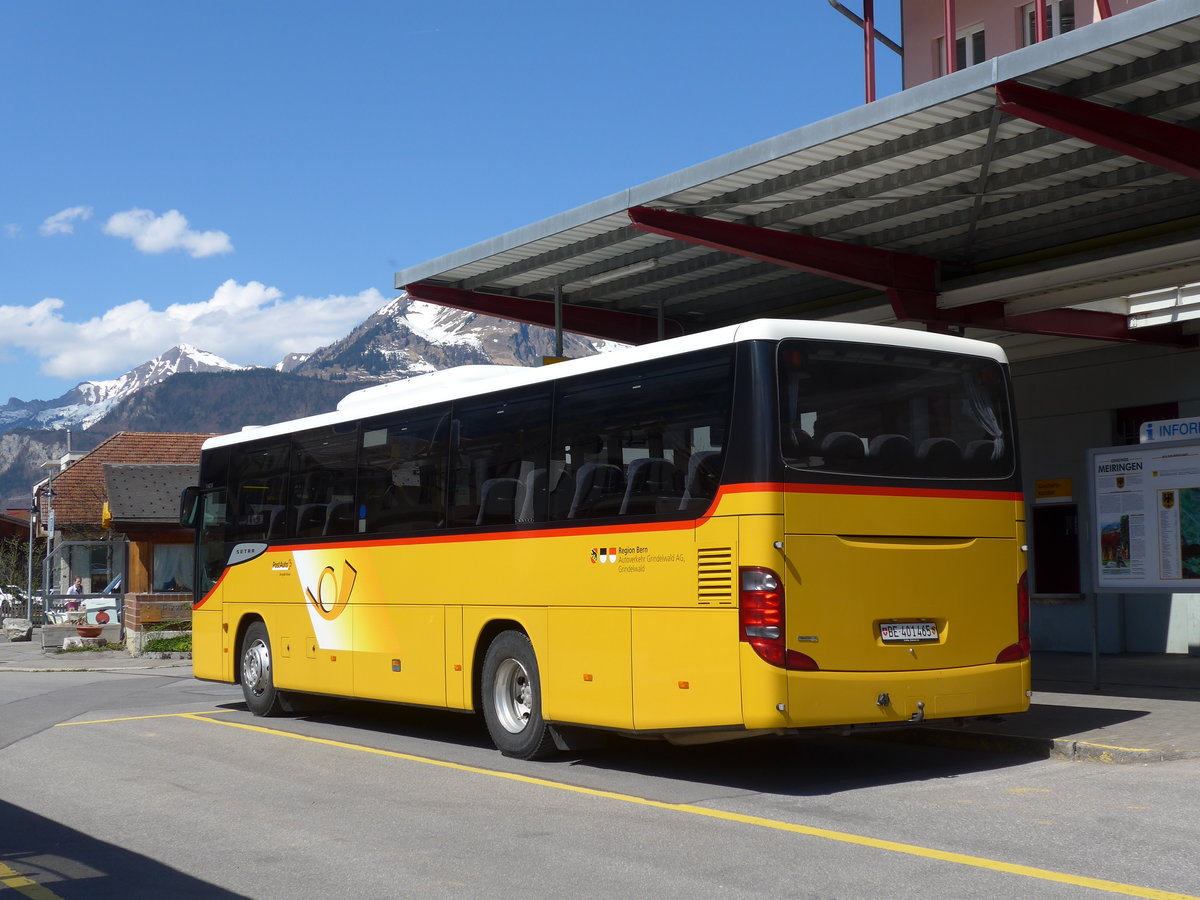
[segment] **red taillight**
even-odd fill
[[[776,573],[763,567],[741,567],[739,571],[739,635],[741,641],[749,643],[760,658],[774,666],[789,669],[812,670],[818,669],[818,665],[811,657],[786,647],[785,607],[782,581]]]
[[[995,659],[997,663],[1016,661],[1029,657],[1031,652],[1030,635],[1030,612],[1027,571],[1019,579],[1017,590],[1017,609],[1018,641],[1004,648]]]

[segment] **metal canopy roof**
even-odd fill
[[[553,325],[556,292],[566,330],[635,342],[762,317],[824,318],[883,323],[906,320],[998,340],[1016,358],[1095,347],[1095,338],[1186,344],[1195,340],[1177,299],[1152,303],[1160,317],[1140,319],[1128,295],[1200,282],[1200,117],[1200,21],[1195,0],[1160,0],[1127,12],[397,273],[395,284],[417,298],[517,320]],[[911,262],[929,262],[926,306],[902,299],[913,283],[887,274]]]

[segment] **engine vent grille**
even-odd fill
[[[698,604],[704,606],[733,606],[734,599],[733,553],[730,547],[721,548],[699,548],[698,553]]]

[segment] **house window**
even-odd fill
[[[986,52],[984,27],[981,23],[958,30],[956,35],[955,50],[955,72],[984,61],[987,57]],[[938,74],[945,75],[945,47],[944,38],[939,37],[936,42]]]
[[[1075,26],[1074,0],[1046,0],[1046,36],[1051,37],[1073,30]],[[1027,46],[1037,42],[1036,21],[1037,3],[1028,3],[1021,8],[1022,33],[1023,46]]]
[[[190,544],[156,544],[153,548],[153,560],[152,587],[153,592],[190,591],[193,585],[194,547]]]

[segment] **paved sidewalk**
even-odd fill
[[[971,722],[961,731],[973,741],[1052,757],[1115,763],[1141,763],[1200,756],[1200,658],[1179,654],[1135,654],[1101,655],[1096,666],[1090,654],[1034,652],[1033,660],[1033,699],[1028,713],[999,720]]]
[[[43,649],[43,629],[35,627],[32,642],[9,642],[0,630],[0,675],[5,671],[131,671],[155,669],[173,669],[170,674],[191,676],[191,659],[132,657],[123,649],[57,651],[52,647],[60,646],[63,637],[73,632],[72,628],[65,626],[46,628],[47,649]],[[102,636],[114,642],[120,639],[118,625],[108,626]]]
[[[1119,763],[1142,763],[1200,756],[1200,658],[1173,654],[1125,654],[1099,657],[1099,689],[1094,688],[1093,660],[1089,654],[1034,653],[1033,666],[1034,698],[1029,712],[1000,719],[970,721],[958,728],[932,725],[909,732],[912,739],[964,743],[977,747],[1069,759]],[[61,652],[42,649],[41,629],[36,629],[33,642],[8,642],[0,632],[0,678],[4,671],[126,671],[167,670],[158,674],[190,675],[191,659],[131,658],[124,650]]]

